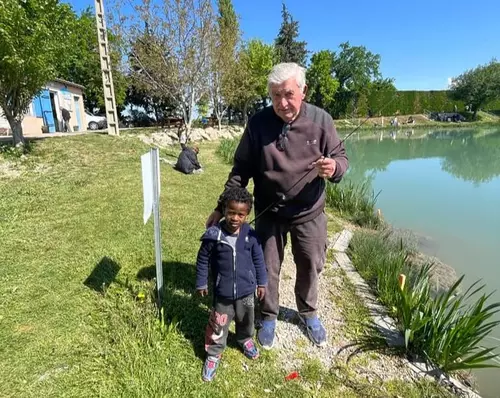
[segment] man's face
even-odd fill
[[[300,90],[295,78],[291,78],[280,84],[275,84],[271,85],[271,96],[274,112],[287,123],[293,121],[296,117],[300,109],[303,100],[305,96],[305,90]]]

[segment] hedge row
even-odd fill
[[[460,112],[465,111],[465,102],[451,99],[450,92],[446,90],[430,91],[413,91],[397,91],[396,93],[389,91],[384,91],[371,95],[361,94],[357,101],[357,106],[351,105],[347,110],[347,114],[354,114],[357,116],[363,116],[368,114],[370,109],[374,116],[390,116],[398,113],[406,115],[433,112],[452,112],[456,109]],[[500,99],[485,105],[483,110],[500,110]]]

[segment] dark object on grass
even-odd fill
[[[113,260],[105,256],[100,261],[95,267],[91,273],[84,282],[84,285],[100,293],[104,293],[105,289],[115,280],[118,273],[121,267]]]

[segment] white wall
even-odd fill
[[[9,129],[10,129],[10,126],[7,120],[4,116],[2,111],[0,109],[0,129],[4,128]]]

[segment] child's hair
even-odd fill
[[[235,201],[241,203],[246,203],[248,206],[248,211],[250,212],[252,208],[253,202],[253,196],[249,193],[247,189],[239,187],[228,188],[222,195],[221,198],[221,203],[224,212],[228,203],[231,201]]]

